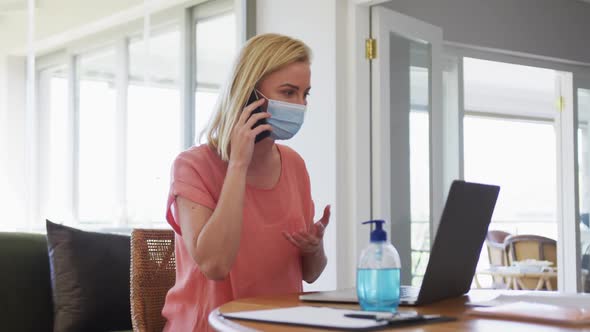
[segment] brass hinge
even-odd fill
[[[557,101],[557,107],[559,112],[562,112],[564,110],[565,106],[565,98],[562,96],[560,96]]]
[[[377,56],[377,44],[376,39],[372,38],[367,38],[365,43],[366,59],[371,60],[375,59]]]

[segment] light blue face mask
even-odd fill
[[[268,98],[258,91],[268,102],[267,108],[267,112],[271,114],[271,117],[266,120],[272,127],[271,138],[278,140],[286,140],[292,138],[300,129],[303,123],[306,109],[306,105],[296,104],[270,99]]]

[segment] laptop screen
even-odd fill
[[[498,186],[474,183],[456,180],[452,183],[441,218],[417,301],[418,304],[425,304],[448,298],[459,296],[469,291],[480,254],[491,219],[500,189]]]

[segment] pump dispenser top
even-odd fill
[[[361,224],[375,224],[375,230],[372,231],[370,235],[370,241],[373,242],[382,242],[387,240],[387,233],[383,230],[383,226],[384,220],[369,220],[371,221],[366,221]]]

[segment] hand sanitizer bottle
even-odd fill
[[[381,220],[372,220],[364,222],[362,224],[375,223],[375,228],[370,235],[370,244],[362,252],[359,260],[357,272],[357,293],[360,305],[363,310],[372,311],[379,311],[396,312],[399,304],[400,294],[400,271],[401,265],[399,255],[394,246],[387,241],[387,233],[383,230],[382,226],[385,221]]]

